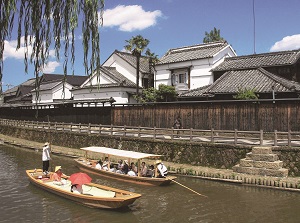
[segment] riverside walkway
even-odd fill
[[[47,131],[62,132],[74,132],[76,133],[106,135],[121,137],[138,138],[142,139],[144,138],[156,140],[176,141],[181,140],[179,141],[199,142],[221,144],[239,145],[258,146],[277,146],[300,147],[300,132],[294,132],[290,131],[286,132],[274,131],[275,132],[251,131],[225,130],[220,130],[212,129],[208,130],[194,129],[181,129],[167,128],[123,126],[87,124],[44,122],[38,122],[18,120],[0,119],[0,125],[12,126],[31,129],[39,129]]]

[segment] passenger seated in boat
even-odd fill
[[[123,165],[122,170],[122,174],[127,174],[129,170],[128,161],[126,160],[125,159]]]
[[[133,176],[137,176],[137,168],[134,163],[133,161],[131,164],[130,170],[128,171],[128,175]]]
[[[53,179],[50,179],[54,181],[52,182],[57,185],[64,185],[68,182],[65,181],[67,180],[62,178],[66,178],[68,177],[64,174],[63,174],[61,166],[56,166],[55,169],[55,173],[50,177]]]
[[[116,173],[117,171],[117,166],[119,165],[115,164],[114,163],[113,168],[110,169],[110,172],[112,172]]]
[[[161,178],[165,178],[167,176],[168,172],[167,167],[163,164],[161,160],[156,160],[155,165],[156,163],[157,177]]]
[[[105,157],[105,159],[102,166],[102,169],[108,171],[110,169],[108,157]]]
[[[141,176],[146,177],[147,175],[148,168],[147,167],[145,162],[142,162],[141,167],[141,171],[140,169],[141,173],[140,171],[141,175]]]
[[[71,192],[78,194],[82,194],[83,192],[82,187],[83,186],[78,184],[74,184],[72,185],[71,186]]]
[[[154,175],[154,165],[150,165],[148,171],[147,169],[147,173],[146,176],[149,177],[153,177]]]
[[[123,162],[124,161],[120,160],[119,159],[116,173],[118,173],[122,174],[123,173],[122,170],[123,166]]]
[[[102,169],[102,160],[99,160],[96,165],[95,168],[98,169]]]

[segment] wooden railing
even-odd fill
[[[224,130],[218,130],[212,129],[208,130],[192,129],[155,128],[137,126],[122,126],[86,124],[47,122],[39,122],[18,120],[0,119],[0,125],[15,126],[24,128],[39,129],[58,132],[76,132],[84,134],[94,134],[115,136],[122,137],[149,138],[155,140],[183,140],[193,142],[198,142],[217,143],[237,145],[283,146],[296,147],[300,147],[300,132],[294,132],[290,131],[286,132],[280,132],[275,130],[274,132],[252,131]]]

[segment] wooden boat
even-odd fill
[[[86,172],[95,174],[109,178],[121,181],[144,185],[161,186],[168,185],[177,177],[173,176],[169,176],[165,178],[147,177],[143,177],[139,175],[137,176],[132,176],[113,172],[95,168],[96,161],[87,159],[87,152],[99,153],[109,157],[113,156],[131,159],[134,159],[138,161],[138,169],[140,169],[140,165],[141,159],[157,159],[161,157],[161,155],[150,154],[130,151],[124,150],[115,149],[104,147],[86,147],[81,149],[86,151],[86,158],[81,158],[75,159],[77,166],[82,170]]]
[[[97,184],[91,183],[82,185],[83,194],[74,193],[70,191],[71,186],[71,182],[67,180],[65,185],[58,185],[54,184],[52,180],[48,179],[50,174],[46,176],[43,174],[41,169],[37,170],[26,170],[26,173],[31,183],[41,188],[50,192],[71,200],[93,208],[98,208],[115,209],[125,207],[133,203],[137,199],[141,197],[141,194],[134,193],[127,191],[113,188]]]

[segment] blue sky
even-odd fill
[[[100,37],[101,64],[116,50],[124,50],[125,41],[139,34],[150,40],[149,49],[161,58],[169,49],[203,43],[204,34],[215,27],[221,31],[221,36],[230,43],[238,55],[247,55],[255,53],[300,49],[300,0],[254,0],[255,22],[255,49],[254,45],[254,33],[253,0],[139,0],[106,0],[103,27],[99,27]],[[4,58],[4,71],[2,83],[4,92],[9,86],[16,86],[28,79],[33,77],[33,70],[31,65],[27,75],[24,71],[23,54],[21,50],[15,52],[16,33],[12,33],[12,38],[5,43]],[[82,45],[80,37],[80,27],[76,32],[76,59],[74,67],[75,75],[84,75]],[[44,70],[45,73],[63,74],[63,60],[58,62],[51,57],[49,63]]]

